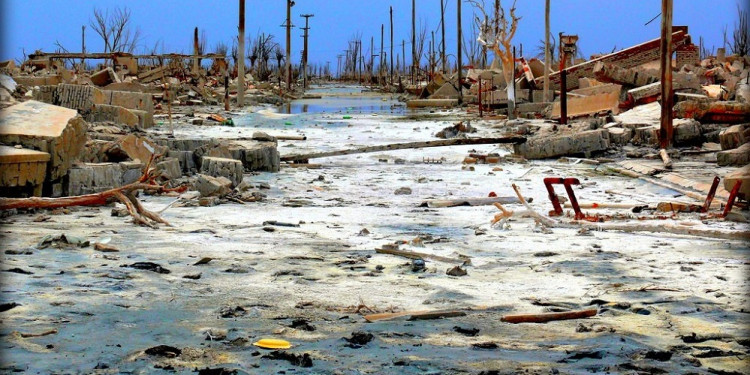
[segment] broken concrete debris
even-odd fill
[[[149,373],[155,369],[204,374],[305,372],[337,373],[353,367],[363,373],[570,373],[626,371],[641,373],[743,373],[748,352],[745,333],[748,259],[750,175],[749,58],[724,51],[707,57],[684,26],[673,27],[672,95],[663,98],[659,39],[586,59],[577,50],[578,35],[560,35],[562,61],[543,62],[518,50],[516,56],[495,55],[490,65],[477,53],[468,60],[439,62],[389,72],[384,50],[380,72],[374,58],[353,74],[350,60],[335,79],[321,67],[297,68],[292,58],[288,86],[283,67],[267,62],[266,39],[251,41],[245,72],[225,53],[199,55],[199,39],[193,55],[149,55],[34,52],[24,64],[0,61],[0,213],[5,300],[0,305],[3,322],[17,330],[1,336],[4,372]],[[660,120],[668,113],[674,114],[669,133]],[[499,39],[488,53],[504,52]],[[83,353],[89,361],[70,361]],[[513,9],[507,23],[518,22]]]

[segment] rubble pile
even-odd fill
[[[228,177],[238,186],[244,173],[256,171],[279,171],[279,158],[275,141],[243,141],[241,145],[228,140],[214,139],[180,139],[153,135],[144,132],[168,119],[171,124],[174,111],[175,122],[208,125],[232,124],[231,119],[211,111],[207,106],[220,104],[226,98],[231,101],[236,97],[236,78],[224,82],[227,67],[222,56],[213,56],[214,62],[209,69],[188,69],[180,58],[174,58],[164,65],[149,66],[138,64],[144,61],[129,54],[115,54],[110,66],[84,71],[79,64],[72,69],[66,68],[65,59],[38,51],[19,67],[10,61],[0,64],[0,109],[0,143],[3,168],[14,171],[3,178],[2,187],[9,189],[7,196],[43,196],[56,197],[96,193],[138,181],[142,169],[150,160],[163,179],[175,185],[198,173]],[[246,103],[283,103],[274,84],[257,83],[265,89],[257,89],[251,74],[246,74]],[[206,112],[198,117],[193,108]],[[229,159],[220,162],[210,157]],[[204,165],[204,157],[211,161]]]

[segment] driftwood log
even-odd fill
[[[506,315],[501,318],[501,321],[509,323],[543,323],[551,321],[575,319],[585,318],[595,316],[597,313],[597,309],[589,309],[587,310],[583,310],[563,312],[553,313],[530,314],[512,315]]]
[[[156,228],[158,222],[170,226],[168,222],[155,213],[145,209],[136,196],[136,192],[141,190],[153,193],[162,193],[174,191],[180,192],[186,190],[185,186],[173,189],[168,188],[155,182],[159,176],[154,168],[149,168],[154,158],[153,156],[146,167],[146,172],[135,182],[116,188],[97,193],[77,196],[54,198],[31,197],[27,198],[10,198],[0,197],[0,210],[24,208],[36,208],[51,209],[76,206],[100,206],[118,201],[124,204],[134,223]]]

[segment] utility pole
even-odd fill
[[[415,18],[416,20],[415,11],[415,0],[412,0],[412,58],[412,65],[411,70],[412,84],[415,84],[415,76],[417,64],[416,49],[416,37]]]
[[[244,107],[245,75],[244,69],[245,53],[245,0],[239,0],[239,23],[238,30],[239,28],[238,47],[238,71],[237,100],[239,109]]]
[[[445,46],[446,48],[445,39],[445,26],[444,15],[445,7],[447,4],[447,0],[440,0],[440,4],[441,10],[440,8],[441,20],[441,52],[442,70],[443,74],[447,72],[447,67],[446,69],[447,64]]]
[[[362,78],[363,70],[364,58],[362,50],[362,42],[360,38],[359,43],[359,82],[361,83],[363,82]]]
[[[337,57],[338,62],[337,65],[337,78],[339,78],[340,80],[341,74],[341,63],[342,55],[341,54],[337,55]]]
[[[303,14],[300,16],[305,18],[304,36],[303,65],[303,88],[306,89],[307,87],[307,73],[308,51],[308,36],[309,36],[308,32],[309,28],[308,24],[309,18],[314,16],[314,14]]]
[[[82,38],[81,43],[82,41],[82,47],[81,51],[82,51],[81,65],[80,69],[82,73],[85,69],[84,56],[86,52],[85,49],[85,25],[82,25]]]
[[[369,79],[371,84],[372,82],[373,73],[374,67],[374,57],[378,55],[374,55],[374,36],[371,36],[370,54],[369,75]]]
[[[662,0],[662,15],[660,57],[661,83],[661,107],[660,148],[665,149],[670,147],[672,143],[673,133],[673,120],[672,116],[673,104],[672,79],[672,24],[673,4],[673,0]]]
[[[405,58],[405,40],[402,39],[402,69],[406,69]]]
[[[383,74],[384,52],[384,24],[381,24],[381,35],[380,56],[380,60],[378,72],[379,82],[378,82],[381,86],[383,83]]]
[[[393,9],[391,5],[390,10],[390,79],[391,87],[393,84],[394,67],[393,58],[393,24]]]
[[[461,72],[462,62],[462,40],[461,17],[461,0],[457,0],[457,34],[458,39],[457,52],[457,76],[458,100],[458,104],[461,105],[463,100],[462,95]]]
[[[291,19],[291,7],[295,4],[293,0],[287,0],[286,31],[286,78],[287,90],[291,91],[292,68],[291,65],[291,26],[292,28]]]
[[[197,55],[199,55],[199,42],[198,31],[198,27],[194,27],[194,46],[193,69],[192,69],[194,74],[198,74],[198,65],[199,67],[198,59]]]
[[[544,75],[543,92],[544,102],[551,102],[552,98],[550,97],[549,84],[549,72],[551,68],[551,54],[549,48],[550,24],[550,0],[545,0],[545,48]]]

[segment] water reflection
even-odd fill
[[[289,114],[312,113],[328,113],[332,112],[337,113],[348,112],[357,113],[385,113],[389,112],[394,113],[398,113],[403,112],[403,106],[398,106],[390,104],[371,105],[358,105],[350,106],[339,103],[334,103],[330,102],[320,104],[300,103],[300,101],[294,101],[288,104],[285,104],[279,107],[279,113]]]

